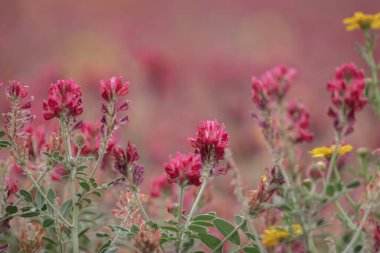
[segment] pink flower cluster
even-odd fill
[[[260,80],[256,77],[252,77],[252,87],[253,101],[256,106],[261,109],[267,106],[268,102],[281,102],[285,96],[289,89],[292,81],[296,73],[295,69],[291,68],[289,69],[282,65],[280,65],[264,73]]]
[[[170,163],[165,163],[164,168],[166,172],[169,184],[174,182],[182,186],[193,185],[198,186],[202,183],[201,180],[202,162],[200,156],[195,154],[190,153],[186,155],[178,152],[175,158],[170,157]]]
[[[109,102],[118,98],[125,96],[129,92],[128,88],[129,84],[129,82],[124,82],[123,84],[122,77],[112,77],[111,79],[107,80],[101,80],[100,83],[100,90],[102,98],[107,102]]]
[[[358,69],[355,64],[351,63],[352,64],[345,64],[336,68],[334,79],[327,83],[327,89],[330,93],[333,106],[329,107],[328,114],[334,121],[334,126],[337,131],[345,135],[347,135],[353,131],[353,126],[355,119],[355,113],[363,109],[368,100],[365,96],[365,84],[366,86],[363,70]]]
[[[21,84],[19,81],[12,80],[11,82],[10,80],[10,85],[7,87],[6,92],[7,98],[11,101],[15,101],[17,102],[25,98],[28,94],[28,88],[30,87]]]
[[[71,118],[75,119],[77,116],[81,115],[83,111],[82,100],[82,94],[79,85],[72,79],[67,80],[58,80],[56,84],[51,84],[49,91],[49,95],[48,99],[43,101],[43,116],[45,120],[49,120],[55,117],[62,119],[67,118]]]
[[[313,139],[313,133],[311,133],[309,129],[310,117],[309,113],[305,107],[300,103],[296,102],[292,102],[287,105],[288,132],[290,138],[293,143],[306,142],[311,142]]]
[[[203,163],[210,163],[214,167],[218,162],[224,158],[224,151],[229,145],[229,136],[225,129],[225,124],[219,125],[216,119],[211,121],[209,120],[200,122],[202,123],[198,127],[198,131],[195,138],[188,138],[193,148],[195,148],[195,153],[200,154],[202,159]]]

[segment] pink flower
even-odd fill
[[[112,77],[111,79],[107,80],[101,80],[100,83],[100,89],[101,95],[105,101],[109,102],[112,100],[116,99],[116,97],[122,97],[128,94],[129,89],[128,91],[129,82],[123,82],[121,76],[117,77]]]
[[[169,184],[174,182],[181,186],[192,185],[198,186],[202,183],[201,180],[202,162],[200,156],[190,153],[187,155],[178,152],[175,158],[170,157],[170,162],[164,164],[165,172],[166,170],[167,177]]]
[[[335,78],[327,83],[327,89],[331,95],[331,101],[333,105],[329,109],[328,114],[334,121],[334,126],[337,131],[346,135],[352,132],[355,119],[355,113],[363,109],[368,100],[365,96],[365,82],[363,70],[359,70],[353,63],[349,64],[345,64],[337,68],[335,72]]]
[[[57,166],[56,166],[50,176],[53,181],[57,181],[58,182],[62,180],[60,179],[64,176],[68,175],[69,171],[64,167],[60,165],[59,165]]]
[[[80,87],[72,78],[68,80],[58,80],[56,84],[52,84],[49,90],[49,96],[48,100],[44,100],[43,105],[43,115],[45,120],[49,120],[55,117],[60,118],[65,118],[67,117],[74,118],[82,114],[83,110],[82,102],[81,98],[82,98]]]
[[[115,161],[114,162],[114,169],[126,177],[129,177],[128,172],[128,171],[133,164],[135,162],[139,160],[139,156],[135,145],[131,144],[131,142],[129,141],[126,149],[124,150],[119,146],[114,146],[111,152],[111,154],[113,157]]]
[[[154,179],[152,185],[150,196],[156,198],[161,196],[161,194],[167,194],[167,195],[171,194],[174,189],[173,184],[169,184],[166,174],[162,174],[162,175]]]
[[[282,101],[288,91],[290,87],[290,83],[293,79],[296,72],[294,68],[289,68],[289,69],[282,65],[280,65],[264,73],[260,80],[256,77],[252,77],[252,92],[253,102],[261,109],[266,106],[267,102],[278,101]]]
[[[198,131],[195,138],[188,138],[191,144],[195,149],[195,153],[200,154],[203,162],[206,163],[212,163],[213,166],[217,164],[221,160],[224,158],[224,149],[229,146],[229,136],[225,129],[224,123],[220,127],[216,119],[211,121],[209,120],[200,122],[202,123],[198,127]]]
[[[28,94],[28,92],[29,86],[22,85],[19,81],[13,80],[9,82],[11,83],[10,84],[6,89],[6,94],[9,100],[14,101],[19,101],[26,97]]]
[[[8,176],[5,179],[5,189],[7,196],[8,199],[13,195],[17,193],[19,188],[18,187],[18,181],[17,179],[13,179]]]
[[[292,102],[287,105],[287,119],[289,124],[288,129],[289,136],[292,142],[296,143],[305,142],[311,142],[313,139],[313,133],[310,132],[309,129],[310,118],[309,113],[305,107],[301,104],[297,102]]]

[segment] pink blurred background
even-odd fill
[[[326,116],[328,97],[325,87],[326,81],[332,78],[335,67],[343,63],[354,62],[361,67],[365,66],[355,47],[355,41],[361,41],[361,32],[346,32],[341,20],[357,11],[372,13],[380,11],[380,2],[376,0],[323,0],[309,1],[299,0],[277,1],[272,0],[262,1],[255,0],[131,1],[122,0],[106,1],[77,1],[1,0],[0,5],[0,80],[17,79],[31,86],[31,92],[36,98],[33,110],[38,116],[37,124],[44,123],[41,115],[42,101],[46,96],[49,85],[59,79],[74,78],[83,88],[86,121],[97,121],[100,116],[100,96],[98,92],[99,81],[118,74],[131,82],[128,98],[132,101],[129,124],[119,130],[117,142],[124,143],[129,139],[137,145],[146,168],[146,182],[144,186],[147,193],[153,177],[163,172],[162,163],[171,155],[180,150],[186,152],[192,151],[186,138],[193,135],[200,120],[217,118],[220,122],[224,122],[231,135],[231,144],[237,163],[243,172],[245,188],[254,188],[265,167],[271,165],[271,159],[258,129],[250,117],[254,109],[251,101],[250,78],[281,62],[299,70],[289,98],[298,99],[310,109],[312,121],[311,128],[315,135],[315,142],[304,146],[304,161],[311,161],[306,151],[312,147],[331,144],[333,128],[331,120]],[[359,115],[355,133],[347,140],[356,147],[365,146],[372,148],[379,146],[378,122],[368,107]],[[229,176],[216,179],[215,187],[220,194],[227,193],[222,199],[213,199],[216,205],[227,198],[232,198]],[[3,98],[0,102],[1,112],[7,110]]]

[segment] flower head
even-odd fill
[[[83,110],[82,101],[82,96],[81,92],[80,87],[72,78],[68,80],[58,80],[56,84],[51,84],[49,91],[49,98],[43,102],[43,115],[45,120],[49,120],[55,117],[62,119],[63,118],[74,118],[82,114]]]
[[[165,169],[169,183],[173,183],[174,182],[181,186],[192,185],[198,186],[202,183],[201,180],[202,163],[200,155],[195,155],[191,153],[187,155],[178,152],[175,158],[170,157],[170,162],[163,165]]]
[[[310,132],[309,127],[310,118],[309,113],[305,107],[301,104],[297,102],[292,102],[287,105],[287,110],[288,130],[289,136],[292,142],[297,143],[304,142],[308,142],[312,141],[313,137],[313,133]]]
[[[195,153],[200,154],[203,162],[206,163],[212,163],[215,165],[224,158],[224,149],[229,146],[229,136],[225,129],[225,124],[219,125],[216,119],[201,122],[200,126],[198,126],[198,131],[195,138],[188,138],[191,144],[195,149]]]
[[[126,177],[129,177],[129,171],[134,162],[138,161],[139,159],[139,155],[137,151],[136,146],[134,145],[129,141],[126,149],[124,151],[120,146],[116,146],[112,148],[111,154],[115,160],[114,165],[114,169]]]
[[[18,180],[16,179],[12,179],[11,177],[7,176],[5,179],[5,189],[8,200],[9,200],[10,197],[17,193],[19,188],[18,187]]]
[[[140,230],[139,232],[133,240],[133,244],[135,248],[139,250],[139,252],[146,253],[158,253],[163,252],[159,249],[160,243],[160,233],[158,229],[152,228],[148,226],[144,229]]]
[[[19,243],[20,251],[23,252],[38,252],[42,245],[42,238],[44,233],[41,225],[35,221],[26,224],[21,228],[19,236]]]
[[[294,224],[289,228],[279,227],[275,227],[273,226],[268,229],[265,230],[261,235],[263,245],[270,248],[275,246],[285,240],[297,237],[298,236],[303,234],[303,230],[301,226],[298,224]]]
[[[324,146],[312,149],[312,150],[308,152],[311,154],[313,158],[316,158],[323,157],[328,160],[330,159],[334,151],[335,147],[335,145],[333,145],[329,147]],[[353,147],[350,145],[345,145],[343,146],[339,146],[338,149],[337,154],[340,156],[344,155],[344,154],[349,152],[352,151]]]
[[[101,80],[100,83],[100,90],[102,98],[106,101],[109,102],[119,97],[122,97],[128,94],[129,89],[128,91],[129,82],[123,82],[121,76],[117,77],[112,77],[111,79],[107,80]]]
[[[25,98],[28,94],[28,92],[29,86],[23,85],[18,81],[14,80],[12,80],[9,85],[6,89],[6,93],[7,97],[10,101],[16,101],[16,102],[20,101]]]
[[[353,131],[353,125],[355,121],[355,113],[363,109],[368,100],[365,96],[365,82],[363,70],[359,70],[353,63],[349,64],[344,64],[336,69],[334,79],[327,83],[327,89],[330,93],[333,106],[330,106],[328,114],[334,121],[334,126],[337,131],[347,135]]]
[[[366,30],[369,29],[380,29],[380,13],[377,13],[373,15],[369,14],[365,14],[361,12],[355,12],[353,17],[346,18],[343,20],[343,24],[347,25],[346,28],[347,31],[352,31],[358,29]]]

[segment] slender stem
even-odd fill
[[[75,180],[75,175],[73,172],[71,178],[71,189],[73,196],[72,195],[73,201],[73,213],[72,217],[73,223],[73,227],[71,231],[72,238],[73,252],[74,253],[79,253],[79,240],[78,236],[79,232],[78,225],[79,227],[79,209],[78,202],[74,199],[76,199]]]
[[[180,187],[179,202],[178,217],[178,224],[179,222],[180,224],[182,215],[183,203],[184,187],[182,186],[178,186]]]
[[[212,253],[217,252],[224,244],[224,243],[232,237],[245,223],[245,221],[244,221],[241,223],[230,232],[217,246],[213,249]]]
[[[328,168],[327,175],[326,179],[324,183],[324,188],[323,192],[325,195],[327,188],[327,187],[330,182],[334,166],[335,166],[337,160],[339,147],[340,146],[341,138],[340,134],[337,134],[336,139],[336,143],[334,147],[333,153],[329,162],[329,166]]]
[[[143,215],[146,221],[149,221],[150,220],[142,204],[138,195],[138,192],[136,191],[132,191],[135,197],[136,201],[137,201],[140,208],[141,212]]]
[[[371,203],[367,208],[360,223],[355,232],[351,240],[347,245],[346,248],[341,252],[343,253],[347,253],[351,251],[349,250],[352,250],[354,245],[361,233],[364,225],[367,220],[371,210],[372,206]]]
[[[340,213],[343,217],[350,229],[355,230],[356,228],[356,226],[349,217],[345,210],[344,209],[341,205],[338,200],[335,200],[334,203],[338,209]]]
[[[95,166],[91,174],[90,178],[93,178],[95,176],[96,172],[100,166],[101,163],[105,154],[106,149],[104,144],[100,150],[98,158]]]

